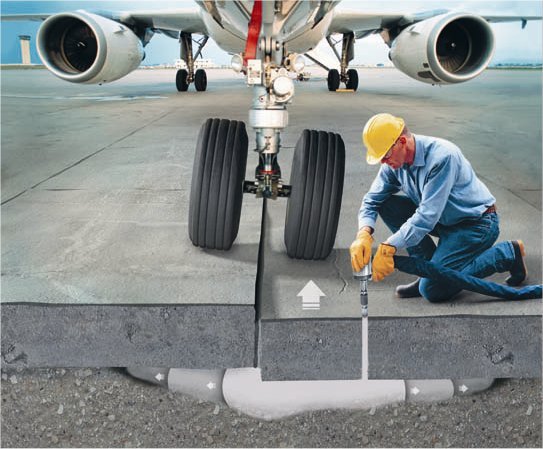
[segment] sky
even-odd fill
[[[492,0],[478,1],[399,1],[384,0],[366,1],[343,0],[337,8],[371,12],[402,12],[407,13],[444,8],[482,14],[527,15],[542,15],[542,2],[529,0],[513,1]],[[530,21],[523,31],[519,22],[492,25],[496,38],[496,48],[492,63],[517,62],[542,63],[542,21]],[[194,2],[187,1],[24,1],[2,1],[0,5],[2,14],[48,13],[86,9],[124,10],[186,8],[197,7]],[[1,63],[17,63],[22,60],[18,35],[25,34],[31,35],[32,63],[40,63],[39,58],[35,49],[35,37],[40,22],[1,22]],[[379,36],[374,35],[356,42],[354,60],[350,64],[369,64],[388,63],[388,48]],[[179,47],[176,40],[160,35],[155,35],[146,49],[146,64],[173,63],[179,54]],[[203,57],[212,59],[218,64],[229,64],[231,57],[210,40],[203,52]],[[332,54],[327,43],[323,42],[319,45],[319,50]]]

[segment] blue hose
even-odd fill
[[[512,300],[533,299],[542,298],[543,285],[532,285],[520,288],[515,288],[477,278],[452,269],[441,266],[429,261],[419,258],[403,256],[394,256],[394,265],[397,269],[406,273],[436,280],[451,285],[460,289],[472,291],[488,296]]]

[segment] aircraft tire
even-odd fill
[[[180,92],[184,92],[188,90],[189,84],[187,81],[188,75],[188,71],[185,69],[179,69],[176,74],[176,86],[178,91]]]
[[[207,87],[207,76],[205,70],[201,69],[197,69],[195,73],[194,81],[195,87],[197,91],[205,91]]]
[[[356,69],[349,69],[347,72],[348,82],[347,80],[346,87],[348,89],[352,89],[355,91],[357,90],[359,82],[358,74]]]
[[[341,206],[345,167],[345,148],[344,143],[340,135],[335,133],[305,129],[298,141],[294,153],[291,175],[291,193],[287,203],[287,208],[284,239],[288,256],[292,258],[310,260],[321,260],[326,258],[332,250],[336,236]]]
[[[229,250],[238,234],[240,220],[243,192],[243,185],[247,161],[248,145],[248,137],[244,122],[224,119],[210,118],[202,126],[198,137],[194,162],[189,205],[189,238],[195,246],[210,249]]]
[[[340,84],[340,78],[339,71],[336,69],[332,69],[328,71],[327,82],[329,91],[335,91],[339,88]]]

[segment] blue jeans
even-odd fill
[[[480,218],[466,220],[451,226],[437,225],[429,234],[440,238],[437,247],[428,235],[417,245],[406,249],[410,256],[422,258],[438,265],[446,267],[477,278],[485,278],[497,272],[507,272],[515,259],[515,254],[511,242],[502,242],[493,246],[499,235],[499,219],[496,213],[483,214]],[[379,214],[388,227],[394,234],[415,212],[416,206],[407,196],[393,195],[380,207]],[[440,280],[429,278],[422,278],[418,289],[423,297],[432,302],[440,302],[447,301],[460,292],[461,288],[454,284],[445,284]]]

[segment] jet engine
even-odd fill
[[[467,81],[479,75],[490,63],[494,50],[494,35],[491,27],[483,18],[473,14],[457,13],[446,13],[417,23],[404,28],[392,43],[389,57],[397,68],[409,76],[420,81],[433,84],[453,84]]]
[[[71,13],[64,13],[51,16],[40,27],[37,37],[37,47],[39,55],[45,66],[55,75],[64,80],[76,83],[99,84],[114,81],[126,75],[136,69],[144,58],[143,46],[140,40],[130,28],[122,24],[95,14],[82,11]]]

